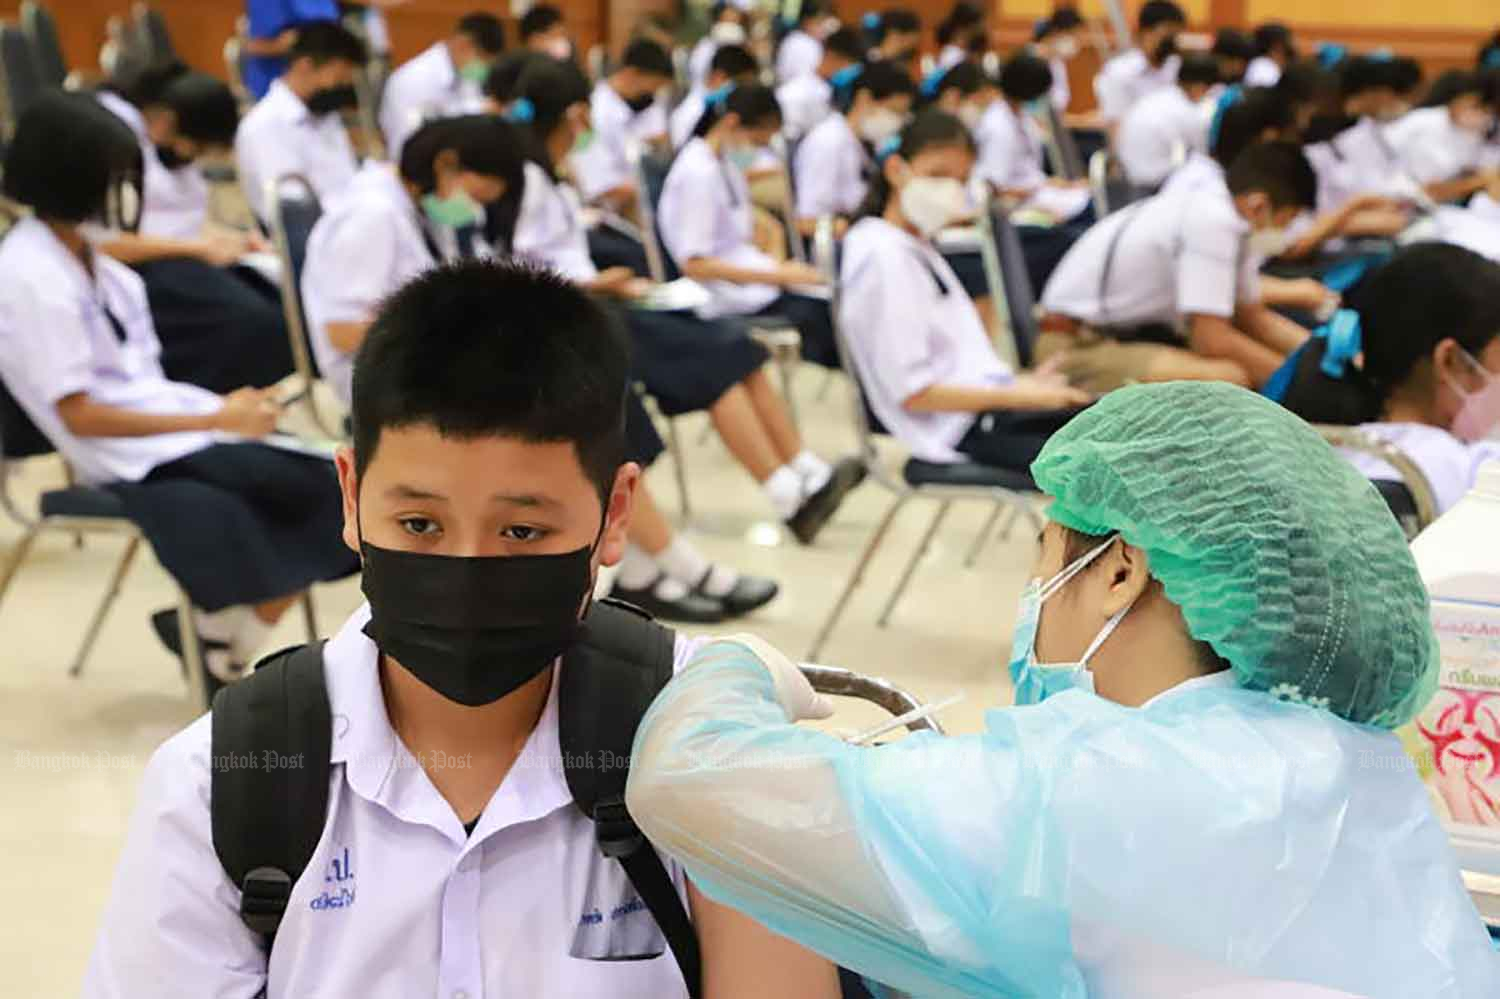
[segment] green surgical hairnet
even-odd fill
[[[1227,384],[1181,382],[1131,387],[1111,393],[1054,434],[1031,468],[1038,487],[1055,498],[1048,516],[1063,525],[1094,536],[1116,531],[1147,554],[1149,570],[1184,616],[1189,632],[1229,662],[1241,686],[1324,708],[1350,721],[1392,728],[1408,722],[1430,699],[1437,686],[1438,652],[1425,589],[1398,524],[1372,485],[1299,418],[1256,394]]]

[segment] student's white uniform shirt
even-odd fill
[[[1216,188],[1225,186],[1225,172],[1222,166],[1207,153],[1199,149],[1190,153],[1186,161],[1169,175],[1158,193],[1167,194],[1178,194],[1206,187]]]
[[[574,281],[585,283],[597,278],[598,270],[589,253],[586,230],[581,219],[579,200],[571,188],[554,181],[541,166],[529,161],[524,166],[525,187],[512,241],[512,253],[545,266]]]
[[[864,392],[881,423],[918,458],[938,463],[964,460],[954,448],[974,424],[978,414],[955,412],[908,412],[903,401],[935,384],[990,388],[1013,381],[1013,372],[997,357],[979,315],[950,266],[932,246],[879,218],[869,217],[853,226],[844,240],[838,321],[848,341]]]
[[[1473,443],[1464,442],[1444,429],[1421,424],[1380,422],[1363,425],[1363,430],[1395,446],[1409,456],[1426,477],[1433,491],[1438,513],[1444,513],[1456,504],[1474,485],[1481,465],[1488,461],[1500,461],[1500,440],[1492,438]],[[1401,481],[1400,474],[1380,459],[1362,453],[1344,452],[1346,457],[1370,479]]]
[[[400,151],[407,138],[428,119],[480,112],[483,107],[483,94],[479,85],[462,77],[455,67],[445,42],[438,42],[398,68],[390,75],[381,97],[380,126],[385,139],[389,160],[399,162]]]
[[[1257,56],[1248,64],[1243,81],[1245,87],[1272,87],[1278,83],[1282,72],[1280,67],[1274,60],[1267,56]]]
[[[673,111],[669,120],[669,138],[674,149],[680,149],[690,139],[706,108],[706,91],[700,87],[695,87],[683,99]]]
[[[975,131],[979,154],[974,172],[984,180],[1001,188],[1033,190],[1043,185],[1047,179],[1043,167],[1044,146],[1040,128],[1030,115],[1016,112],[1004,98],[990,102]]]
[[[339,114],[313,115],[282,80],[274,80],[266,96],[245,115],[236,134],[235,149],[240,185],[257,217],[268,219],[269,206],[265,198],[265,184],[291,172],[305,176],[322,203],[327,203],[353,178],[359,167],[353,147]]]
[[[1181,57],[1172,56],[1159,67],[1153,67],[1140,49],[1133,48],[1108,60],[1095,78],[1094,87],[1101,117],[1108,122],[1118,122],[1138,100],[1155,90],[1175,84]]]
[[[592,202],[609,190],[634,182],[635,175],[630,163],[629,148],[631,142],[643,144],[667,132],[665,113],[658,102],[636,114],[605,80],[595,86],[591,98],[591,115],[594,140],[584,152],[573,156],[573,169],[581,193],[586,200]]]
[[[1192,313],[1231,318],[1236,305],[1259,302],[1259,280],[1255,260],[1248,251],[1249,223],[1236,211],[1228,189],[1222,183],[1173,194],[1160,194],[1112,215],[1091,227],[1067,252],[1049,280],[1041,299],[1044,309],[1098,326],[1126,326],[1154,323],[1175,324]],[[1114,251],[1106,288],[1100,289],[1112,242]]]
[[[779,81],[784,83],[804,75],[815,75],[822,60],[824,49],[822,43],[800,29],[788,33],[782,41],[776,55],[775,66],[776,76]]]
[[[966,49],[960,45],[949,43],[940,50],[936,62],[937,69],[946,70],[966,60],[968,56]]]
[[[112,92],[104,91],[97,94],[98,102],[129,126],[139,141],[144,168],[141,214],[139,229],[141,235],[173,239],[191,239],[200,236],[207,218],[209,201],[209,187],[196,164],[188,164],[170,171],[161,163],[155,146],[148,136],[144,117],[134,105]]]
[[[798,144],[795,159],[795,175],[796,215],[801,218],[816,218],[826,215],[852,216],[858,209],[868,189],[864,171],[870,162],[870,155],[843,115],[833,114],[816,127]]]
[[[392,164],[369,162],[359,172],[353,182],[328,206],[309,237],[300,285],[313,348],[320,371],[338,398],[347,406],[351,400],[353,356],[336,350],[327,332],[327,324],[367,322],[373,319],[380,302],[408,281],[435,265],[436,259],[424,236],[423,223]]]
[[[605,939],[632,945],[661,939],[619,864],[600,855],[593,824],[573,805],[561,764],[556,677],[539,722],[470,835],[395,732],[383,704],[376,647],[362,631],[370,612],[362,607],[324,649],[324,671],[334,720],[328,813],[322,837],[303,877],[294,886],[268,967],[257,940],[238,916],[239,891],[228,880],[213,849],[210,816],[211,715],[205,715],[158,748],[149,764],[84,986],[87,999],[253,996],[264,986],[272,997],[517,997],[572,996],[675,997],[687,994],[671,951],[640,961],[601,961],[570,957],[575,947],[602,954]],[[680,670],[697,644],[678,638],[674,660]],[[664,858],[680,894],[687,889],[679,866]]]
[[[1115,137],[1115,146],[1128,179],[1134,184],[1153,187],[1162,183],[1173,170],[1175,156],[1179,149],[1187,153],[1206,149],[1206,130],[1200,109],[1177,85],[1157,90],[1142,97],[1124,114]]]
[[[731,164],[719,158],[701,136],[687,143],[677,156],[666,179],[659,207],[659,223],[665,248],[679,267],[696,258],[716,258],[743,268],[773,270],[778,264],[754,245],[750,193],[743,174]],[[699,312],[704,319],[757,313],[780,297],[780,289],[771,285],[710,281],[704,283],[712,298]]]
[[[784,132],[793,139],[801,138],[832,113],[833,88],[831,84],[816,73],[803,75],[787,81],[776,88],[776,97],[782,111]]]
[[[1327,141],[1307,146],[1304,151],[1317,176],[1318,184],[1317,207],[1319,212],[1333,211],[1360,194],[1396,192],[1404,182],[1405,169],[1387,131],[1388,127],[1366,116]]]
[[[711,36],[704,36],[694,46],[690,53],[688,63],[688,77],[690,85],[695,89],[704,87],[710,72],[713,60],[720,46]]]
[[[1404,169],[1414,180],[1423,185],[1455,178],[1480,168],[1486,137],[1462,129],[1455,125],[1446,106],[1414,109],[1388,126],[1385,133]]]
[[[216,412],[223,403],[217,395],[199,387],[168,380],[160,367],[160,344],[156,336],[143,281],[131,268],[95,251],[92,275],[43,223],[28,216],[18,222],[0,244],[0,374],[15,400],[85,484],[141,480],[154,468],[212,445],[216,436],[205,431],[133,437],[74,437],[56,412],[57,401],[84,392],[96,403],[146,413],[196,415]],[[108,309],[125,333],[123,343],[105,314]]]

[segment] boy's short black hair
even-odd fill
[[[1185,13],[1179,5],[1171,0],[1148,0],[1141,9],[1138,19],[1138,27],[1141,32],[1166,24],[1184,25],[1186,21]]]
[[[443,436],[464,439],[510,437],[537,443],[571,442],[585,473],[606,505],[625,452],[624,412],[630,365],[628,346],[616,322],[577,285],[553,273],[518,262],[469,260],[429,270],[385,300],[354,361],[351,418],[356,473],[362,477],[376,454],[383,430],[430,424]]]
[[[238,104],[232,92],[226,84],[214,77],[199,72],[189,72],[173,78],[163,90],[158,102],[175,112],[177,133],[184,138],[207,145],[232,146],[239,122]]]
[[[966,60],[952,66],[939,77],[935,85],[927,90],[935,100],[950,90],[957,90],[961,96],[969,96],[988,86],[995,86],[994,81],[990,79],[975,61]]]
[[[463,16],[457,23],[456,33],[466,36],[483,52],[492,57],[500,54],[505,49],[505,33],[503,23],[495,15],[482,11],[475,11]]]
[[[296,27],[296,38],[288,56],[288,62],[294,62],[303,58],[311,59],[317,67],[332,61],[345,61],[357,67],[365,65],[368,57],[366,47],[361,39],[337,21],[310,21]]]
[[[1048,18],[1040,22],[1036,34],[1037,40],[1041,40],[1054,34],[1075,29],[1083,26],[1085,22],[1074,7],[1062,7],[1057,10]]]
[[[1278,88],[1246,88],[1237,100],[1230,104],[1216,117],[1217,127],[1211,130],[1210,154],[1226,170],[1232,166],[1246,148],[1261,141],[1265,132],[1274,131],[1284,136],[1294,128],[1295,120],[1293,107]]]
[[[1337,74],[1325,68],[1314,59],[1303,59],[1292,63],[1283,71],[1274,88],[1293,104],[1321,104],[1337,96],[1339,83]]]
[[[1253,40],[1257,53],[1261,55],[1269,55],[1276,47],[1282,47],[1289,51],[1292,51],[1293,41],[1292,31],[1285,24],[1278,22],[1266,22],[1254,29]]]
[[[500,178],[506,183],[507,198],[517,194],[524,184],[524,162],[521,137],[512,125],[497,115],[475,114],[430,120],[419,127],[402,146],[399,167],[402,177],[426,193],[435,187],[434,159],[444,150],[453,150],[461,168],[488,177]]]
[[[1422,103],[1427,107],[1443,106],[1464,95],[1473,94],[1486,99],[1486,85],[1480,74],[1468,70],[1452,69],[1443,73],[1434,81]]]
[[[999,86],[1005,96],[1013,100],[1027,101],[1037,99],[1049,93],[1053,83],[1049,63],[1039,56],[1023,49],[1017,52],[1002,68],[999,75]]]
[[[810,20],[825,16],[825,7],[819,0],[802,0],[796,23],[800,25]]]
[[[880,16],[882,37],[892,32],[896,32],[905,34],[918,33],[922,30],[922,24],[920,16],[910,8],[896,7],[883,11]]]
[[[915,99],[917,92],[917,87],[908,70],[893,62],[881,60],[876,60],[867,64],[851,88],[851,95],[857,95],[861,91],[868,91],[874,99],[880,100],[904,94]]]
[[[863,39],[855,29],[846,26],[840,28],[828,36],[824,43],[825,52],[839,56],[856,63],[864,61],[865,55],[865,47]]]
[[[1317,184],[1315,173],[1300,146],[1290,142],[1277,141],[1254,143],[1243,150],[1228,169],[1226,180],[1230,192],[1235,195],[1258,191],[1266,193],[1275,209],[1290,207],[1311,208],[1315,205]]]
[[[484,94],[502,105],[507,104],[514,100],[516,87],[532,64],[550,58],[542,53],[525,49],[521,49],[503,55],[495,62],[486,78],[483,87]]]
[[[1177,78],[1178,84],[1191,84],[1212,85],[1218,83],[1220,79],[1219,66],[1214,56],[1204,52],[1191,52],[1183,55]]]
[[[749,50],[741,45],[721,45],[717,49],[710,63],[710,73],[721,73],[730,80],[757,75],[760,70],[759,62]]]
[[[1214,56],[1235,59],[1241,59],[1247,62],[1254,58],[1257,54],[1254,44],[1249,37],[1237,29],[1226,27],[1218,30],[1211,51]]]
[[[520,38],[524,41],[535,35],[543,33],[564,22],[564,17],[561,11],[553,5],[544,3],[532,7],[521,19],[519,25]]]
[[[5,155],[2,192],[13,200],[31,208],[38,218],[73,224],[83,223],[102,216],[112,185],[125,179],[136,183],[138,192],[143,170],[139,141],[129,127],[89,94],[56,90],[42,93],[21,116]]]
[[[676,74],[670,54],[657,42],[643,38],[638,38],[630,43],[623,52],[621,63],[622,68],[631,68],[648,75],[670,79]]]

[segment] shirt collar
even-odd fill
[[[1238,683],[1232,669],[1224,669],[1217,672],[1191,678],[1157,694],[1140,706],[1147,709],[1157,702],[1194,691],[1208,689],[1229,689],[1237,687]]]
[[[265,99],[273,101],[272,108],[285,119],[297,123],[312,122],[314,117],[304,102],[279,78],[272,82]]]
[[[435,72],[441,74],[444,89],[455,90],[459,87],[461,77],[445,42],[439,41],[429,48],[426,54],[433,66]]]
[[[139,109],[119,95],[109,91],[102,91],[96,96],[100,104],[130,127],[142,144],[148,143],[148,134],[144,117]]]

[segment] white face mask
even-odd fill
[[[1257,230],[1251,234],[1248,242],[1249,250],[1252,255],[1267,259],[1271,259],[1279,256],[1285,252],[1291,241],[1290,236],[1284,228],[1276,227],[1269,229]]]
[[[1078,55],[1081,47],[1079,42],[1074,36],[1065,36],[1057,41],[1053,46],[1053,51],[1056,57],[1063,60],[1069,60]]]
[[[973,103],[963,103],[958,110],[958,117],[971,132],[976,130],[985,113],[985,108]]]
[[[860,120],[858,130],[860,137],[869,143],[877,147],[888,138],[899,133],[906,123],[905,116],[885,107],[876,107],[867,112]]]
[[[924,236],[929,238],[966,213],[968,206],[967,194],[962,183],[956,179],[933,177],[914,177],[899,191],[899,207],[906,220]]]
[[[743,45],[747,37],[744,27],[736,22],[719,22],[714,25],[709,34],[712,41],[720,46]]]
[[[557,61],[566,61],[572,57],[572,44],[567,38],[557,38],[545,44],[545,53]]]

